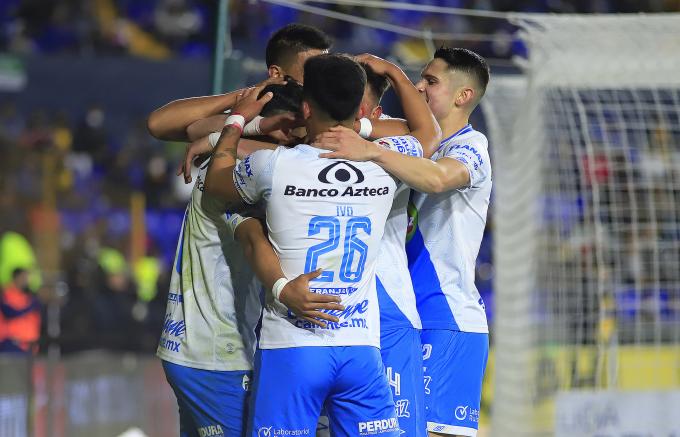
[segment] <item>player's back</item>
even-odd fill
[[[289,313],[284,314],[265,308],[260,343],[261,348],[275,348],[300,346],[359,345],[379,346],[379,315],[375,284],[376,261],[385,224],[396,189],[396,181],[380,167],[370,162],[358,163],[318,158],[322,150],[306,145],[299,145],[291,149],[280,147],[274,151],[257,152],[242,163],[239,175],[250,177],[254,172],[267,175],[270,192],[263,195],[267,202],[267,223],[271,242],[280,259],[284,273],[289,278],[320,268],[324,272],[309,285],[312,292],[339,295],[346,310],[331,312],[340,318],[339,323],[329,323],[326,329],[317,328]]]
[[[492,184],[487,141],[485,136],[468,125],[457,133],[443,141],[431,159],[451,158],[463,163],[470,171],[471,187],[437,194],[413,193],[412,199],[415,209],[407,249],[410,269],[422,323],[424,329],[450,329],[468,332],[488,332],[484,306],[475,284],[475,264],[484,231]]]
[[[173,363],[206,370],[246,370],[250,368],[254,351],[254,329],[260,312],[259,297],[259,284],[250,268],[243,258],[241,249],[233,237],[233,231],[239,216],[227,213],[224,202],[203,192],[203,188],[208,161],[200,168],[184,218],[173,267],[165,320],[157,353],[160,358]]]

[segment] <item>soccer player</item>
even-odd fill
[[[203,194],[207,162],[200,170],[184,220],[179,240],[164,326],[158,350],[168,379],[178,397],[181,436],[210,435],[240,435],[244,418],[244,408],[249,376],[252,366],[254,334],[252,330],[260,312],[259,287],[241,253],[242,248],[248,258],[269,259],[275,279],[282,275],[279,264],[257,220],[249,220],[240,215],[228,213],[224,202]],[[186,138],[186,126],[211,109],[205,107],[233,104],[238,94],[202,98],[192,101],[174,102],[154,112],[149,121],[150,131],[160,137]],[[320,323],[319,318],[336,322],[338,318],[315,310],[343,308],[331,302],[337,298],[309,293],[306,282],[309,278],[302,276],[283,291],[280,298],[292,311],[311,323]],[[318,30],[288,26],[275,34],[270,43],[284,52],[294,51],[296,59],[311,43],[328,47],[328,39]],[[306,55],[318,54],[322,49],[308,48]]]
[[[421,323],[417,310],[415,296],[409,272],[404,244],[408,222],[407,209],[410,189],[404,184],[398,188],[386,225],[377,263],[377,289],[380,309],[381,353],[395,401],[395,407],[401,429],[407,437],[418,437],[427,435],[426,425],[423,365],[420,335]],[[410,90],[417,93],[407,76],[394,64],[374,56],[363,55],[359,57],[367,73],[369,87],[362,103],[364,112],[373,120],[384,116],[379,103],[389,81],[395,84],[395,90],[400,97]],[[414,100],[401,99],[405,112],[414,111],[428,112],[426,103],[416,95]],[[424,157],[430,156],[437,150],[439,135],[431,141],[422,139]],[[364,102],[371,102],[367,107]]]
[[[238,436],[242,434],[246,403],[255,345],[254,329],[261,313],[260,296],[261,287],[246,260],[256,267],[265,267],[256,270],[257,276],[268,278],[271,283],[283,275],[279,262],[266,237],[258,220],[227,212],[226,202],[204,192],[204,182],[209,161],[201,165],[184,219],[177,250],[165,320],[157,354],[162,359],[166,376],[178,399],[181,436],[218,435]],[[338,298],[309,293],[308,282],[314,275],[301,275],[283,289],[280,300],[309,323],[322,323],[318,319],[336,322],[338,317],[317,311],[321,309],[341,310],[342,306],[331,303]],[[285,100],[283,106],[267,108],[270,113],[286,109]],[[260,259],[264,264],[254,264],[252,259]]]
[[[150,116],[147,123],[148,130],[155,138],[178,141],[195,140],[208,134],[217,129],[202,126],[200,130],[203,134],[196,134],[190,139],[188,129],[191,124],[206,118],[209,124],[215,125],[209,121],[217,120],[218,131],[222,127],[226,116],[220,115],[226,110],[231,109],[239,95],[243,93],[243,89],[224,94],[189,98],[173,101],[154,111]],[[327,52],[331,46],[331,41],[327,35],[315,27],[299,24],[290,24],[280,29],[271,36],[266,47],[266,60],[269,79],[283,80],[286,75],[301,83],[303,76],[302,71],[304,63],[308,58]]]
[[[240,135],[239,126],[228,125],[223,131],[207,175],[206,188],[226,200],[254,203],[263,199],[267,206],[267,221],[270,239],[280,259],[286,278],[323,267],[311,290],[319,293],[342,296],[345,311],[332,313],[341,318],[339,322],[320,329],[274,307],[265,308],[256,367],[255,386],[249,436],[264,432],[309,433],[314,431],[322,404],[327,408],[333,435],[400,434],[392,398],[379,353],[379,321],[375,279],[376,258],[379,244],[397,185],[393,179],[372,163],[349,163],[318,158],[319,150],[303,144],[291,149],[283,148],[255,152],[234,168],[237,143]],[[351,58],[335,55],[323,55],[307,60],[304,71],[304,112],[309,138],[337,125],[352,127],[364,91],[365,73]],[[383,145],[396,149],[400,146],[418,152],[419,145],[412,139],[402,138],[382,140]],[[252,109],[236,109],[247,119],[253,116]],[[287,280],[282,278],[273,285],[273,295]],[[432,131],[436,130],[434,121],[421,115]]]
[[[436,51],[434,58],[424,69],[416,86],[426,99],[442,130],[444,139],[439,149],[430,160],[411,157],[380,148],[370,142],[358,140],[352,131],[342,130],[331,139],[321,139],[320,146],[335,151],[324,156],[357,160],[372,160],[419,192],[415,192],[412,199],[415,207],[407,250],[412,279],[423,329],[422,335],[428,430],[431,435],[454,435],[473,436],[477,434],[482,382],[488,354],[488,329],[483,302],[475,286],[475,263],[484,230],[492,183],[487,138],[469,125],[469,116],[482,98],[489,80],[489,69],[485,60],[474,52],[464,49],[443,47]]]

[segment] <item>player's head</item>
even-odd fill
[[[429,62],[421,74],[421,79],[416,85],[419,91],[423,93],[433,113],[438,120],[444,119],[454,108],[469,114],[477,105],[483,96],[489,81],[490,73],[488,65],[482,57],[473,51],[461,48],[440,47],[435,53],[433,60]]]
[[[303,103],[302,107],[304,118],[309,121],[326,123],[330,122],[351,125],[356,118],[366,85],[366,75],[362,67],[349,56],[334,54],[325,54],[309,58],[304,66]]]
[[[273,96],[271,100],[265,104],[261,112],[262,116],[267,117],[277,115],[288,112],[296,115],[300,115],[303,92],[303,88],[301,84],[291,78],[289,78],[285,84],[271,84],[266,86],[258,95],[258,99],[268,92],[272,92]]]
[[[275,32],[268,41],[265,54],[269,77],[282,77],[289,75],[299,82],[303,81],[303,67],[306,60],[310,57],[327,52],[332,44],[331,39],[322,31],[314,27],[300,24],[289,24]]]
[[[389,85],[388,79],[384,76],[378,75],[368,64],[361,62],[360,64],[365,71],[367,81],[365,90],[360,107],[359,118],[365,117],[371,119],[378,119],[382,114],[382,107],[380,106],[380,102]]]
[[[29,271],[23,268],[17,268],[12,271],[12,281],[17,288],[24,290],[28,289],[29,277]]]
[[[265,117],[270,117],[286,113],[294,115],[295,120],[285,127],[283,126],[279,129],[281,135],[285,136],[288,140],[284,140],[280,137],[276,137],[278,144],[299,144],[299,140],[305,136],[306,132],[302,124],[302,117],[301,110],[302,106],[303,90],[302,85],[291,78],[287,78],[286,84],[270,84],[263,89],[258,96],[258,99],[268,92],[272,92],[273,96],[271,100],[265,104],[260,114]],[[271,141],[271,137],[265,136],[258,139],[265,142]]]

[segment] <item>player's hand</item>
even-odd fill
[[[374,55],[366,53],[362,54],[355,57],[356,62],[362,62],[369,65],[373,71],[377,74],[381,76],[388,76],[393,69],[398,68],[396,65],[384,59]]]
[[[336,310],[340,311],[344,310],[344,306],[340,304],[341,300],[338,296],[325,295],[311,292],[309,290],[309,282],[321,274],[323,270],[319,269],[309,273],[303,274],[287,283],[281,292],[279,299],[284,305],[298,317],[320,327],[325,328],[327,324],[323,321],[339,322],[339,318],[322,311],[323,310]]]
[[[263,118],[260,123],[260,131],[274,140],[279,144],[287,145],[299,139],[292,134],[293,130],[304,125],[304,121],[290,112]]]
[[[267,86],[273,84],[286,84],[288,80],[284,77],[268,77],[268,78],[264,80],[253,87],[259,88],[261,90]]]
[[[206,136],[187,145],[183,161],[180,162],[176,175],[184,177],[185,184],[188,184],[192,182],[191,169],[194,159],[198,157],[203,158],[202,154],[206,156],[211,152],[212,148],[209,143],[207,135]]]
[[[360,137],[354,130],[341,126],[336,126],[317,136],[311,145],[318,148],[330,150],[331,152],[319,154],[321,158],[344,159],[354,161],[367,161],[375,159],[379,156],[379,149],[377,145]]]
[[[283,113],[263,118],[260,122],[260,130],[262,134],[269,135],[277,131],[288,131],[294,129],[303,125],[303,122],[292,113]]]
[[[246,123],[250,122],[255,116],[259,115],[264,105],[270,101],[273,97],[273,93],[269,92],[265,94],[259,99],[257,97],[264,87],[262,86],[257,86],[255,87],[249,88],[242,93],[238,95],[236,103],[232,109],[232,113],[238,113],[244,117]]]

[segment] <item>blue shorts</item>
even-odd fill
[[[400,437],[399,427],[394,408],[394,404],[378,349],[370,346],[344,346],[340,347],[306,347],[258,350],[255,361],[255,375],[247,435],[252,437],[299,436],[314,436],[322,407],[327,410],[331,436],[359,436]]]
[[[468,436],[477,436],[482,385],[489,350],[488,333],[474,333],[437,329],[422,330],[421,335],[425,381],[425,393],[427,416],[427,427],[429,431],[445,434]]]
[[[192,368],[164,361],[162,362],[166,377],[178,400],[180,421],[180,437],[202,437],[206,436],[225,437],[237,437],[242,436],[246,419],[246,411],[248,388],[251,371],[214,371]]]
[[[381,353],[388,380],[392,390],[396,412],[401,430],[404,431],[403,437],[427,437],[427,432],[425,402],[423,364],[420,330],[413,328],[399,328],[381,332]]]

